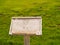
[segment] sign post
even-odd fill
[[[24,45],[30,45],[30,35],[24,35]]]
[[[10,28],[9,34],[11,35],[15,35],[13,34],[18,35],[24,35],[24,45],[30,45],[30,35],[42,35],[42,18],[40,17],[12,17]]]

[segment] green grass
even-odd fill
[[[15,36],[17,35],[11,36],[9,34],[9,30],[11,21],[11,17],[16,16],[23,16],[21,17],[28,16],[35,16],[33,17],[38,16],[42,16],[43,23],[42,21],[43,24],[41,25],[43,26],[42,33],[43,33],[42,36],[31,36],[31,42],[30,40],[31,45],[60,45],[60,0],[0,0],[0,45],[23,45],[23,36]]]

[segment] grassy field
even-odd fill
[[[24,44],[23,41],[23,37],[25,36],[15,36],[17,35],[11,36],[9,35],[9,31],[11,19],[11,17],[16,16],[24,17],[27,16],[31,16],[35,17],[38,16],[42,16],[43,23],[42,21],[43,24],[42,27],[43,25],[42,34],[43,32],[42,36],[31,36],[31,42],[30,40],[31,45],[60,45],[60,0],[0,0],[0,45],[23,45]]]

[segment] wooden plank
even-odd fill
[[[12,19],[22,19],[20,18],[25,19],[41,19],[43,17],[12,17]]]

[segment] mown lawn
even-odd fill
[[[42,16],[43,23],[42,21],[43,24],[42,25],[43,29],[42,27],[42,34],[43,32],[42,36],[31,36],[31,42],[30,40],[31,45],[60,45],[60,0],[0,0],[0,45],[23,45],[24,42],[23,39],[24,36],[15,36],[17,35],[11,36],[9,35],[9,31],[11,19],[11,17],[16,16],[25,17],[26,16],[30,16],[28,17],[32,16],[34,17],[37,16]]]

